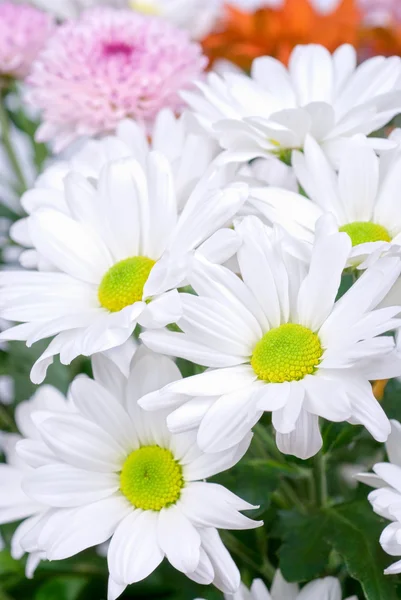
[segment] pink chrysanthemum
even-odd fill
[[[400,0],[359,0],[360,6],[364,13],[367,22],[379,26],[387,26],[393,23],[401,23],[401,4]]]
[[[113,131],[123,118],[129,117],[149,126],[160,109],[168,107],[177,112],[184,106],[178,92],[191,86],[193,80],[199,78],[207,63],[199,45],[190,41],[187,33],[172,26],[159,18],[142,15],[129,10],[120,10],[109,8],[96,8],[85,12],[78,20],[70,21],[61,26],[33,66],[32,73],[28,81],[31,87],[29,95],[31,103],[43,110],[43,122],[36,135],[39,141],[54,141],[55,151],[60,150],[78,136],[102,134]]]
[[[54,29],[54,23],[51,16],[33,7],[26,5],[16,5],[10,2],[0,2],[0,76],[7,76],[22,79],[27,76],[31,68],[32,63],[42,49]]]

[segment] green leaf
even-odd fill
[[[401,383],[396,379],[392,379],[386,386],[382,403],[382,406],[386,413],[388,417],[401,421]]]
[[[85,587],[88,581],[86,577],[73,575],[75,576],[62,576],[51,579],[45,583],[36,591],[35,600],[77,600]]]
[[[345,562],[349,575],[360,582],[367,600],[396,600],[400,597],[397,592],[396,579],[383,574],[384,569],[392,561],[382,550],[379,543],[379,538],[384,526],[384,521],[374,514],[367,501],[361,501],[329,508],[324,510],[324,538],[342,557]]]
[[[22,565],[19,561],[13,559],[9,551],[7,550],[0,551],[0,580],[6,575],[15,574],[20,574],[24,575],[24,569]]]
[[[326,524],[323,516],[319,513],[308,515],[303,515],[294,511],[280,511],[280,517],[279,530],[282,531],[284,541],[279,551],[280,567],[285,579],[290,582],[308,581],[323,574],[325,568],[328,562],[330,551],[330,547],[324,538]]]

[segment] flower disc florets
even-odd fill
[[[138,256],[120,261],[110,268],[104,276],[100,284],[98,291],[98,297],[102,306],[112,312],[116,312],[134,303],[142,300],[144,287],[152,269],[156,262],[148,257]]]
[[[339,231],[347,233],[351,239],[353,247],[364,243],[384,241],[385,242],[390,242],[392,238],[386,228],[378,224],[370,222],[355,221],[340,227]]]
[[[272,383],[281,383],[287,381],[302,380],[307,374],[313,374],[317,367],[323,354],[323,350],[318,336],[309,329],[298,324],[287,323],[267,332],[256,345],[251,360],[251,364],[259,379]]]
[[[33,62],[53,31],[54,25],[51,16],[35,8],[27,5],[16,5],[11,2],[1,2],[0,7],[0,75],[21,79],[27,76]]]
[[[98,8],[87,11],[77,20],[72,20],[61,26],[35,64],[29,82],[31,86],[30,101],[43,111],[44,122],[38,133],[38,139],[45,140],[58,136],[58,147],[62,147],[79,135],[90,135],[114,131],[121,120],[127,116],[150,126],[158,112],[163,108],[170,108],[177,112],[184,106],[178,92],[191,86],[193,80],[199,78],[207,63],[199,45],[191,42],[186,32],[175,28],[161,19],[129,11],[106,8]]]
[[[155,445],[142,447],[130,454],[124,463],[120,478],[120,489],[129,501],[138,509],[159,511],[165,507],[175,503],[179,499],[184,482],[181,466],[174,458],[170,450]]]

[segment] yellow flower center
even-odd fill
[[[383,241],[387,242],[391,242],[391,237],[387,229],[378,224],[370,222],[360,222],[356,221],[345,225],[339,228],[339,231],[347,233],[351,239],[352,245],[353,247],[363,243]]]
[[[155,4],[152,0],[131,0],[130,5],[132,9],[145,14],[154,15],[161,15],[161,10]]]
[[[180,496],[184,483],[182,469],[169,450],[156,446],[144,446],[130,454],[124,463],[120,477],[120,489],[127,499],[138,509],[159,511],[164,507],[176,503]]]
[[[323,349],[318,336],[309,329],[299,324],[286,323],[269,331],[263,337],[255,346],[251,360],[251,364],[259,379],[273,383],[281,383],[287,381],[301,380],[308,374],[313,374],[318,366],[323,353]]]
[[[112,312],[116,312],[134,303],[142,300],[144,287],[151,271],[156,262],[152,259],[142,256],[136,256],[121,261],[117,263],[107,271],[102,280],[98,289],[98,298],[102,306]]]

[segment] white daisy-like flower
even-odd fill
[[[401,211],[398,201],[398,196],[401,183],[401,154],[398,148],[384,154],[380,159],[369,145],[367,139],[362,136],[346,142],[337,173],[330,164],[317,142],[312,137],[307,136],[303,153],[297,151],[293,152],[292,161],[294,172],[309,199],[301,195],[273,187],[253,188],[250,204],[271,223],[278,223],[294,236],[312,243],[317,221],[325,213],[330,212],[334,217],[340,231],[345,232],[349,235],[353,248],[350,258],[350,264],[363,264],[364,259],[370,255],[371,261],[390,249],[399,251],[401,244]]]
[[[228,73],[220,77],[215,74],[210,74],[206,83],[198,82],[199,92],[182,92],[183,96],[193,110],[198,121],[210,134],[216,136],[222,147],[226,149],[225,159],[229,161],[245,161],[272,153],[279,155],[290,149],[302,149],[308,133],[316,139],[331,159],[336,162],[341,154],[344,140],[358,133],[368,134],[382,127],[401,111],[401,93],[398,89],[400,83],[401,65],[399,57],[386,58],[377,56],[357,66],[355,49],[349,45],[340,46],[332,55],[322,46],[316,45],[296,46],[291,55],[288,69],[277,59],[267,56],[255,59],[250,76]],[[390,141],[377,138],[368,138],[374,148],[389,147]]]
[[[178,210],[181,212],[199,180],[206,174],[219,150],[217,143],[208,136],[192,132],[188,124],[186,115],[176,118],[170,109],[163,109],[156,118],[150,143],[143,127],[131,120],[123,120],[119,125],[115,135],[96,140],[89,140],[67,160],[58,160],[46,169],[38,178],[33,189],[28,190],[21,198],[21,204],[28,216],[42,208],[53,208],[71,216],[71,211],[65,196],[65,177],[71,173],[78,173],[87,178],[97,181],[103,168],[111,161],[131,157],[145,166],[149,152],[153,150],[162,153],[169,162],[172,172]],[[23,246],[30,248],[33,246],[29,231],[28,219],[24,218],[16,222],[11,229],[10,235],[14,241]],[[30,250],[23,253],[20,258],[22,264],[28,268],[35,267],[38,263],[40,268],[48,270],[49,266],[42,256],[39,260],[35,251]],[[228,182],[232,172],[219,170],[220,182]]]
[[[219,19],[224,13],[223,6],[225,0],[129,0],[129,4],[134,10],[146,13],[159,16],[169,21],[178,27],[188,30],[193,39],[200,40],[205,37],[212,31]]]
[[[338,580],[332,577],[328,577],[316,580],[307,584],[300,590],[298,584],[287,583],[283,577],[280,571],[276,571],[270,592],[264,583],[261,579],[255,579],[249,589],[242,583],[237,593],[233,595],[225,595],[225,600],[342,600],[341,586]],[[357,600],[357,596],[351,596],[345,600]]]
[[[277,443],[281,451],[303,458],[311,457],[320,449],[322,441],[319,429],[319,416],[335,422],[348,421],[364,425],[378,441],[385,441],[390,431],[389,421],[373,394],[369,380],[393,377],[401,372],[401,363],[392,337],[379,335],[399,326],[400,322],[393,318],[401,307],[374,310],[400,274],[401,262],[396,256],[383,258],[368,269],[343,297],[336,302],[343,270],[347,263],[351,247],[350,238],[344,233],[339,233],[328,217],[319,222],[309,268],[304,261],[286,251],[286,239],[274,234],[255,217],[245,218],[236,228],[243,241],[237,255],[242,279],[222,266],[209,263],[200,257],[194,260],[188,279],[198,296],[182,293],[183,316],[178,322],[181,334],[164,330],[142,333],[142,339],[151,349],[187,359],[211,368],[204,373],[184,379],[142,399],[140,405],[149,410],[165,407],[176,408],[168,418],[168,425],[173,432],[198,428],[198,444],[207,452],[224,450],[242,439],[266,411],[272,411],[272,423],[277,432]]]
[[[53,414],[71,411],[70,405],[59,391],[51,386],[45,385],[38,389],[30,400],[20,403],[15,410],[15,419],[21,435],[1,432],[0,447],[5,456],[6,463],[0,464],[0,525],[23,520],[15,531],[11,543],[11,553],[14,559],[19,560],[25,553],[19,541],[47,510],[47,506],[28,497],[22,489],[22,480],[33,470],[29,463],[16,453],[16,446],[23,438],[29,449],[32,444],[43,451],[47,460],[51,461],[53,453],[41,444],[39,433],[32,419],[33,412],[51,410]],[[29,579],[32,575],[43,555],[38,552],[33,552],[28,558],[26,568],[26,574]]]
[[[178,209],[171,168],[166,158],[158,152],[149,152],[143,164],[130,158],[109,162],[103,169],[97,182],[73,172],[65,178],[65,198],[70,214],[49,208],[40,209],[29,217],[30,236],[37,252],[57,268],[59,272],[0,272],[1,302],[1,317],[23,323],[2,333],[1,339],[26,340],[29,345],[41,339],[56,336],[31,370],[32,382],[41,383],[55,355],[59,354],[63,364],[68,364],[80,354],[88,356],[120,346],[129,339],[138,323],[144,327],[157,327],[176,322],[181,310],[176,288],[183,284],[193,251],[203,243],[203,251],[213,260],[226,260],[235,250],[237,242],[234,232],[229,229],[219,230],[226,222],[230,222],[247,197],[247,185],[238,183],[221,189],[211,184],[212,175],[203,179],[195,188],[180,215]]]
[[[373,473],[360,473],[356,475],[356,479],[376,489],[368,494],[368,499],[372,506],[375,513],[393,522],[382,531],[380,542],[384,551],[392,556],[398,556],[399,560],[394,563],[385,570],[385,574],[396,574],[401,573],[401,461],[401,424],[395,420],[391,420],[391,433],[386,443],[386,449],[389,461],[375,464],[373,468]]]
[[[232,467],[247,451],[251,435],[229,450],[211,455],[204,454],[197,445],[195,434],[172,434],[167,430],[165,412],[148,414],[137,405],[139,397],[181,377],[174,361],[141,348],[135,355],[128,380],[111,362],[98,355],[94,360],[95,380],[80,376],[72,384],[70,393],[78,414],[69,415],[38,413],[36,420],[42,439],[56,456],[55,460],[43,461],[23,482],[24,491],[32,498],[52,508],[21,540],[23,547],[29,552],[41,552],[50,560],[62,560],[111,538],[108,554],[108,564],[110,573],[109,600],[117,598],[129,584],[142,580],[152,573],[165,558],[178,570],[199,583],[214,584],[225,593],[235,593],[240,583],[239,572],[220,539],[217,529],[247,529],[261,526],[238,511],[255,508],[218,484],[206,483],[204,479]],[[35,448],[27,449],[21,442],[18,451],[36,461]]]

